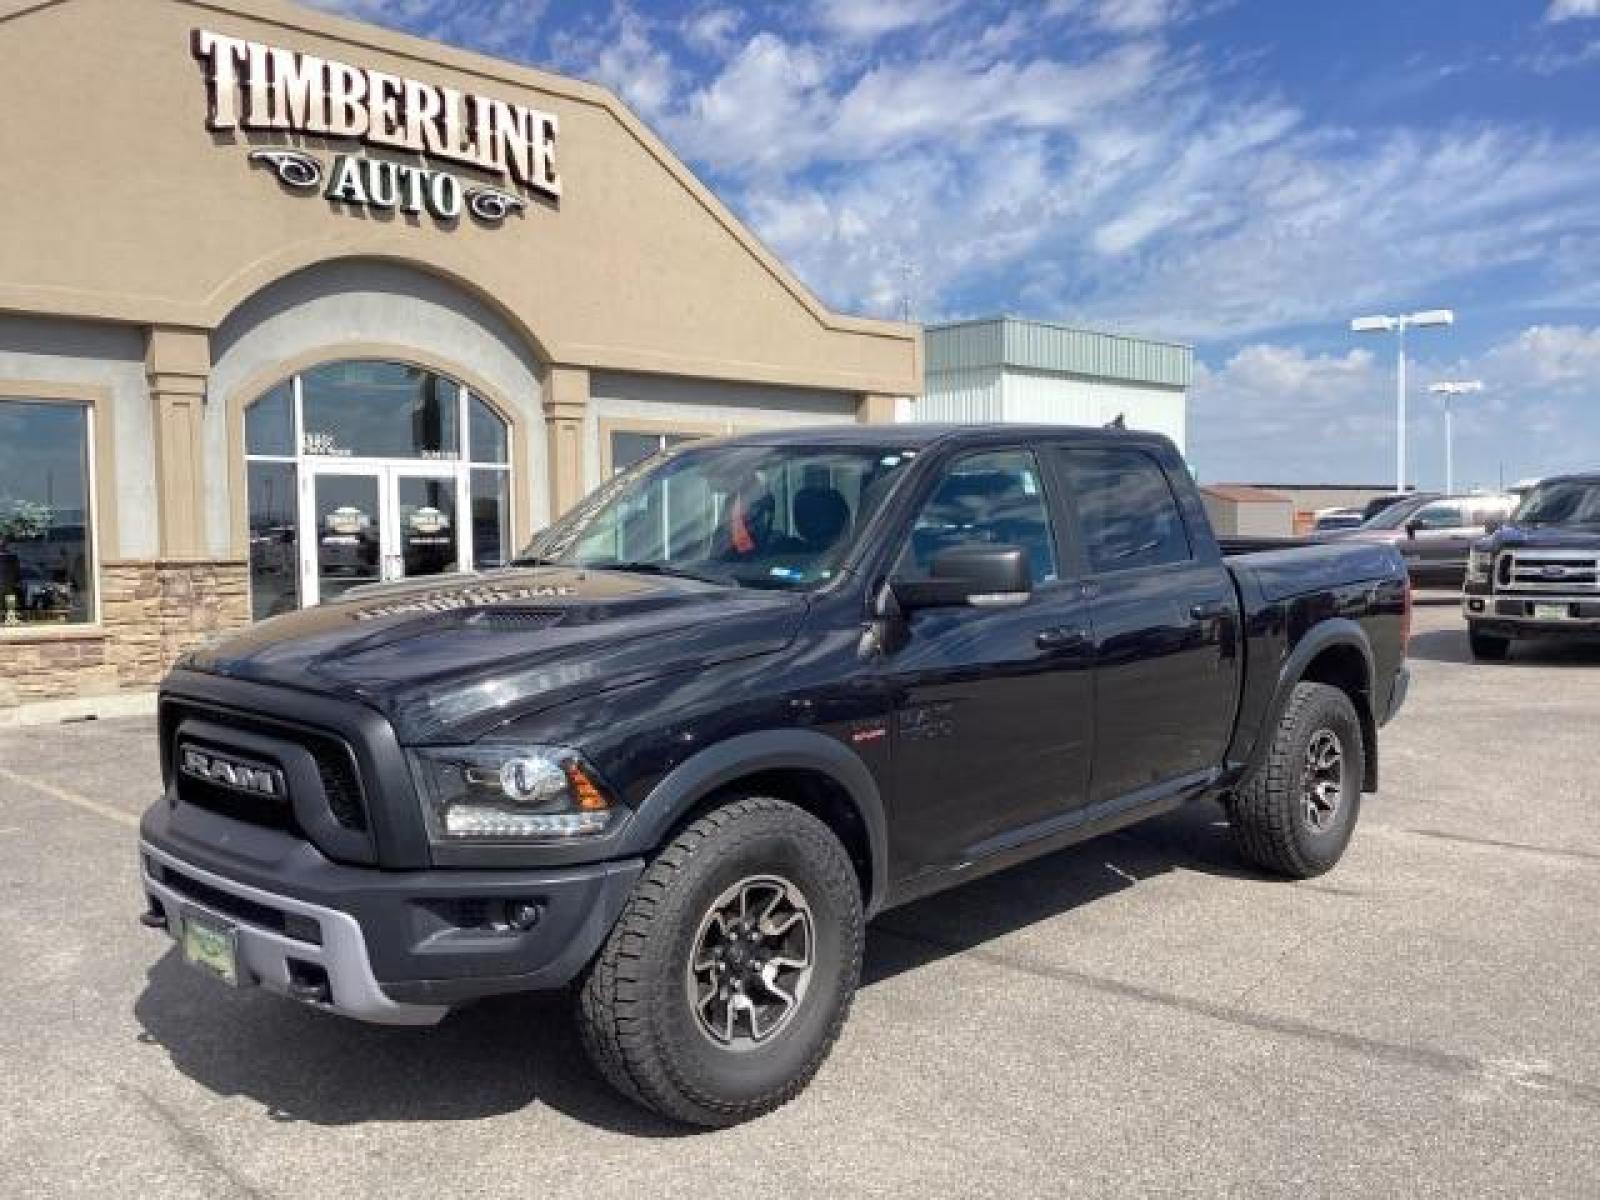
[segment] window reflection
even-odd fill
[[[94,586],[92,567],[87,405],[0,399],[0,624],[7,626],[90,622],[93,618]]]
[[[308,455],[341,457],[418,458],[440,460],[458,459],[460,449],[458,423],[459,391],[455,382],[418,367],[403,363],[356,361],[323,365],[301,376],[304,452]]]
[[[293,610],[299,606],[296,468],[293,464],[254,462],[249,464],[249,550],[252,614],[257,620]]]
[[[471,479],[472,563],[473,569],[484,570],[501,566],[509,556],[509,474],[503,471],[474,470]]]

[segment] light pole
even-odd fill
[[[1479,380],[1464,380],[1462,381],[1441,381],[1430,385],[1430,392],[1443,397],[1445,420],[1446,462],[1446,494],[1454,494],[1453,477],[1453,432],[1452,419],[1454,398],[1458,396],[1483,391],[1483,383]]]
[[[1394,332],[1397,337],[1396,397],[1397,401],[1397,493],[1405,492],[1406,460],[1406,383],[1405,330],[1411,327],[1447,326],[1453,324],[1454,312],[1448,309],[1438,309],[1394,316],[1381,315],[1358,318],[1350,321],[1351,332]]]

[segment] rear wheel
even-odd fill
[[[1269,871],[1295,878],[1309,878],[1325,873],[1338,862],[1348,844],[1358,818],[1365,767],[1365,748],[1360,720],[1348,696],[1337,688],[1315,682],[1296,685],[1275,729],[1267,755],[1255,772],[1230,798],[1227,807],[1236,845],[1247,860]]]
[[[768,1112],[796,1096],[819,1069],[843,1025],[859,977],[864,927],[859,882],[843,846],[830,830],[813,816],[780,800],[750,797],[719,807],[685,829],[650,865],[580,988],[578,1017],[586,1048],[601,1073],[621,1092],[673,1119],[704,1126],[730,1125]]]
[[[1510,639],[1503,637],[1480,632],[1476,624],[1469,624],[1469,640],[1471,652],[1474,659],[1482,661],[1503,661],[1508,657],[1510,646]]]

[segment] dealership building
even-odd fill
[[[922,387],[921,338],[912,326],[831,313],[606,89],[268,0],[0,0],[0,64],[8,105],[0,136],[0,558],[0,706],[149,686],[184,648],[217,631],[333,597],[353,584],[497,564],[538,527],[616,470],[678,439],[780,426],[892,419]]]

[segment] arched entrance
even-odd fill
[[[509,424],[483,397],[442,373],[397,360],[330,361],[292,376],[257,399],[245,411],[245,439],[252,616],[258,619],[337,598],[353,586],[498,565],[511,555]]]

